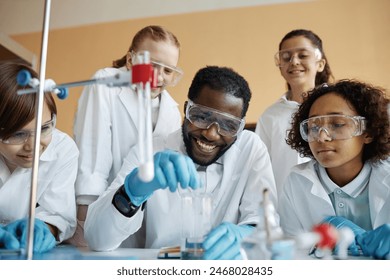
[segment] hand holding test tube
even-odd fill
[[[153,158],[154,172],[155,175],[152,181],[146,182],[139,177],[140,168],[136,168],[128,175],[126,177],[124,184],[125,189],[133,204],[137,206],[141,205],[144,202],[152,195],[155,190],[169,188],[170,192],[175,192],[179,185],[194,189],[199,188],[199,179],[193,162],[189,157],[172,150],[167,150],[156,153]]]

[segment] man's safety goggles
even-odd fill
[[[186,117],[191,123],[199,128],[204,129],[208,129],[214,124],[216,124],[218,129],[218,133],[223,136],[229,137],[233,137],[237,135],[244,129],[245,121],[244,119],[241,119],[227,113],[201,105],[192,102],[194,101],[188,100],[186,111]]]
[[[300,60],[301,63],[306,63],[312,61],[318,61],[322,58],[321,51],[317,48],[293,48],[291,49],[285,49],[277,52],[274,56],[274,58],[276,66],[281,67],[285,66],[292,62],[293,58],[295,57]]]
[[[27,130],[21,130],[14,133],[10,136],[4,139],[0,139],[1,142],[5,144],[15,145],[22,144],[26,143],[29,138],[34,135],[35,135],[35,131]],[[53,114],[52,120],[43,124],[41,127],[41,138],[45,138],[51,135],[55,127],[56,123],[56,116],[57,115]]]
[[[324,115],[320,116],[312,117],[301,122],[300,125],[300,133],[303,139],[308,142],[311,142],[319,140],[321,136],[321,132],[326,133],[327,137],[331,138],[331,140],[343,140],[353,138],[351,137],[362,135],[366,128],[366,121],[364,117],[358,116],[336,115]]]

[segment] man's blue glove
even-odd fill
[[[48,251],[55,247],[56,241],[47,224],[40,220],[35,218],[34,227],[34,232],[33,253],[43,253]],[[17,220],[5,226],[5,230],[17,238],[20,243],[20,248],[26,248],[28,231],[28,221],[26,218],[24,219]]]
[[[205,251],[203,258],[205,259],[214,260],[218,259],[225,260],[231,260],[242,259],[240,251],[242,239],[249,235],[254,231],[254,227],[249,225],[236,225],[232,223],[228,222],[224,222],[212,230],[207,236],[203,243],[203,247]]]
[[[333,225],[336,229],[340,229],[346,227],[350,228],[353,232],[355,236],[355,240],[349,245],[348,249],[350,254],[354,256],[358,256],[360,255],[359,250],[359,245],[357,242],[357,237],[366,232],[366,231],[351,221],[341,216],[327,216],[323,221],[323,223],[327,223]],[[337,246],[335,250],[337,251]]]
[[[390,258],[390,224],[384,224],[379,227],[373,230],[365,232],[357,237],[357,241],[362,248],[363,252],[366,256],[371,256],[378,259],[383,259]]]
[[[126,177],[124,185],[127,194],[134,205],[139,206],[150,197],[155,190],[160,189],[164,189],[168,187],[171,192],[175,192],[179,182],[182,188],[189,187],[196,190],[200,185],[199,177],[192,159],[187,156],[171,150],[167,150],[165,151],[159,152],[154,155],[154,173],[155,175],[152,181],[148,182],[143,182],[138,176],[139,169],[136,168]]]
[[[11,250],[20,248],[20,244],[18,240],[12,234],[7,231],[1,226],[0,227],[0,248],[11,249]]]

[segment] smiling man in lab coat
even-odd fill
[[[134,155],[126,158],[126,162],[115,182],[97,201],[90,205],[85,226],[85,236],[91,249],[101,251],[133,246],[148,248],[155,248],[178,245],[181,235],[180,217],[181,213],[181,198],[178,184],[195,189],[199,187],[199,178],[196,169],[204,167],[206,175],[206,192],[213,196],[212,228],[203,244],[205,250],[204,259],[240,259],[240,243],[243,238],[252,232],[253,226],[259,221],[258,210],[262,189],[266,187],[270,190],[271,198],[276,203],[276,189],[271,164],[266,147],[257,135],[244,129],[244,118],[248,108],[251,95],[249,87],[244,78],[230,68],[213,66],[209,66],[199,70],[192,82],[185,107],[185,119],[181,129],[171,134],[162,148],[154,147],[159,151],[154,156],[155,177],[151,182],[145,183],[138,178],[137,153],[134,149]]]

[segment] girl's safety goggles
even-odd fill
[[[152,63],[153,68],[157,70],[157,73],[162,75],[164,80],[164,84],[167,86],[175,86],[183,76],[183,72],[180,68],[172,66],[167,65],[161,62],[151,60],[151,65]]]
[[[27,130],[21,130],[14,133],[10,136],[4,139],[0,139],[1,142],[5,144],[15,145],[22,144],[26,143],[29,138],[34,135],[35,135],[35,131]],[[53,114],[52,119],[48,122],[44,123],[41,127],[41,137],[43,138],[47,137],[51,135],[55,127],[56,123],[56,116],[57,115]]]
[[[201,105],[193,103],[193,100],[188,100],[186,111],[186,117],[191,123],[199,128],[204,129],[208,129],[214,124],[216,124],[218,129],[218,133],[223,136],[229,137],[233,137],[237,135],[244,129],[245,121],[244,119],[241,119],[227,113]]]
[[[321,132],[326,133],[327,137],[331,138],[331,140],[343,140],[353,138],[351,137],[362,135],[366,128],[366,121],[364,117],[358,116],[336,115],[324,115],[320,116],[312,117],[305,120],[300,123],[300,132],[301,136],[305,141],[309,142],[318,141],[321,136]]]
[[[292,48],[290,49],[286,49],[278,51],[274,56],[274,58],[276,66],[281,67],[285,66],[292,62],[293,58],[295,57],[300,60],[301,63],[306,63],[312,61],[319,61],[322,57],[321,51],[317,48]]]
[[[164,85],[167,86],[175,86],[183,76],[183,70],[178,67],[173,66],[165,64],[162,62],[155,60],[151,58],[150,62],[153,67],[154,68],[158,75],[162,75],[164,81]],[[134,61],[136,54],[135,52],[132,52],[132,63],[134,63]]]

